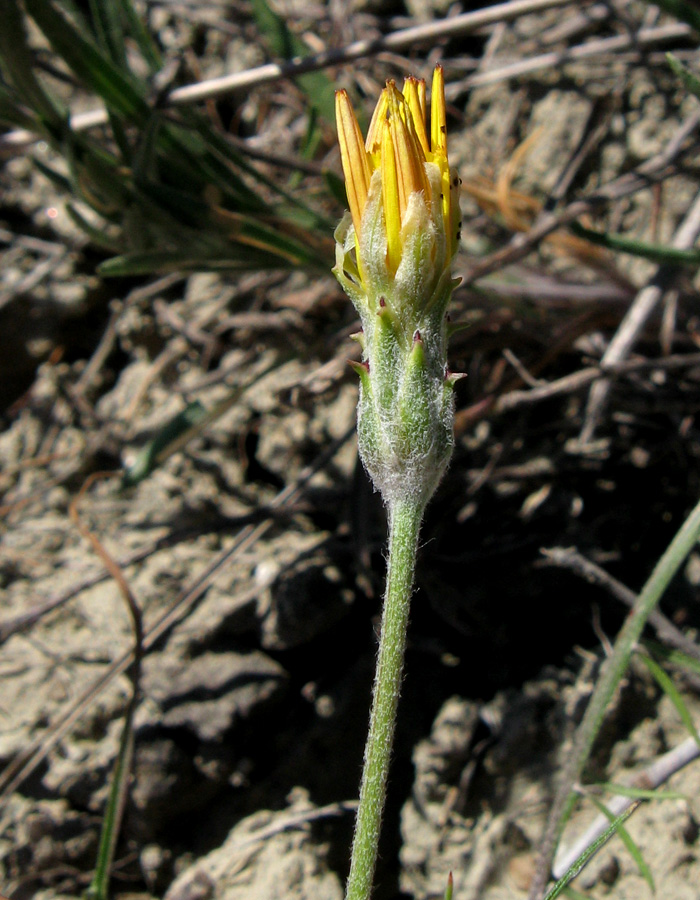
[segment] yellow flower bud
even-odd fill
[[[357,250],[357,268],[362,279],[370,261],[364,258],[363,229],[367,227],[363,220],[369,205],[372,183],[376,173],[381,185],[383,222],[386,239],[385,264],[391,278],[397,273],[408,241],[407,224],[414,228],[421,216],[407,216],[412,196],[420,195],[427,211],[429,225],[437,230],[437,241],[445,250],[434,254],[436,264],[443,270],[449,267],[457,246],[457,205],[453,195],[447,152],[446,117],[443,71],[438,65],[433,76],[429,134],[426,119],[425,81],[408,77],[401,92],[392,80],[388,82],[378,101],[364,142],[350,101],[345,90],[336,93],[336,113],[341,157]]]
[[[401,91],[390,80],[380,95],[364,142],[347,93],[340,90],[335,97],[340,149],[350,211],[336,229],[336,263],[334,273],[357,309],[363,328],[357,336],[363,351],[362,362],[355,365],[360,381],[358,408],[358,449],[369,475],[390,506],[400,500],[426,504],[447,465],[453,447],[454,377],[447,368],[447,307],[457,280],[452,278],[451,265],[457,244],[456,175],[451,176],[447,156],[445,95],[442,69],[437,67],[433,76],[430,119],[428,123],[425,81],[407,78]]]

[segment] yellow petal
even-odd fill
[[[390,271],[396,273],[401,257],[401,218],[399,198],[399,184],[394,143],[390,127],[384,127],[381,132],[381,156],[382,194],[387,240],[387,265]]]
[[[429,198],[429,188],[424,166],[425,157],[413,125],[413,119],[402,95],[395,88],[389,99],[389,108],[387,122],[387,127],[392,133],[397,172],[400,215],[402,221],[408,204],[408,200],[412,193],[423,191]]]
[[[433,154],[443,155],[447,160],[447,143],[446,110],[444,86],[444,75],[442,67],[438,64],[435,68],[432,81],[431,102],[431,150]]]
[[[426,122],[426,84],[425,79],[420,79],[418,82],[418,92],[423,121]]]
[[[415,131],[424,153],[426,156],[430,150],[426,128],[425,113],[425,81],[420,81],[410,76],[405,81],[403,91],[403,95],[411,114]],[[423,97],[421,104],[421,85]]]
[[[371,171],[361,132],[350,101],[346,91],[340,89],[336,94],[336,117],[343,172],[345,177],[347,197],[356,234],[359,238],[362,217],[368,194]]]
[[[388,100],[390,87],[394,85],[394,81],[390,81],[382,92],[373,113],[368,130],[365,146],[368,153],[374,154],[379,151],[381,144],[381,129],[386,118],[386,114],[388,106]]]
[[[449,164],[447,154],[447,139],[446,110],[443,69],[438,64],[434,71],[431,95],[431,153],[432,161],[438,165],[441,176],[441,195],[443,219],[446,234],[448,238],[448,246],[453,254],[456,248],[456,231],[454,220],[458,213],[458,203],[456,195],[456,186],[451,184]]]

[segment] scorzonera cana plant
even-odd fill
[[[356,336],[362,347],[362,361],[355,366],[361,382],[358,409],[358,442],[360,455],[376,489],[381,493],[389,514],[389,558],[376,674],[346,900],[367,900],[371,894],[397,710],[419,532],[424,511],[447,466],[453,449],[454,385],[459,376],[449,372],[447,364],[447,309],[456,281],[452,275],[452,263],[457,247],[459,222],[458,177],[449,167],[443,70],[437,66],[432,81],[430,118],[428,123],[425,81],[407,77],[401,92],[390,80],[381,95],[364,139],[346,91],[336,92],[336,113],[342,164],[350,209],[337,228],[335,274],[359,314],[363,330]]]

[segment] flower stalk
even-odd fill
[[[447,306],[457,281],[452,278],[451,266],[459,237],[458,178],[448,164],[443,71],[438,65],[433,76],[430,123],[427,119],[425,82],[408,77],[401,92],[391,80],[381,95],[364,140],[347,93],[338,90],[335,109],[349,209],[336,230],[336,277],[356,307],[363,328],[356,338],[362,346],[362,362],[354,365],[361,381],[358,408],[358,448],[365,467],[388,508],[390,529],[388,570],[378,660],[346,900],[367,900],[371,895],[397,711],[419,532],[424,511],[446,468],[453,449],[454,385],[458,377],[447,370]]]
[[[372,708],[365,755],[346,900],[367,900],[370,896],[379,843],[381,823],[385,800],[390,758],[394,735],[415,565],[418,537],[423,510],[410,502],[398,502],[390,511],[389,561],[381,627],[381,638],[375,676]]]

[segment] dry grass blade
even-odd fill
[[[70,516],[79,532],[90,544],[119,588],[130,616],[133,633],[132,661],[127,671],[131,687],[130,697],[124,712],[122,733],[118,755],[113,768],[111,785],[106,809],[103,817],[100,844],[94,877],[86,895],[95,900],[106,900],[112,865],[127,800],[134,746],[134,719],[140,696],[141,669],[144,650],[144,625],[140,607],[121,569],[102,543],[83,521],[79,512],[79,504],[94,483],[105,478],[112,478],[114,473],[93,473],[86,480],[69,507]]]

